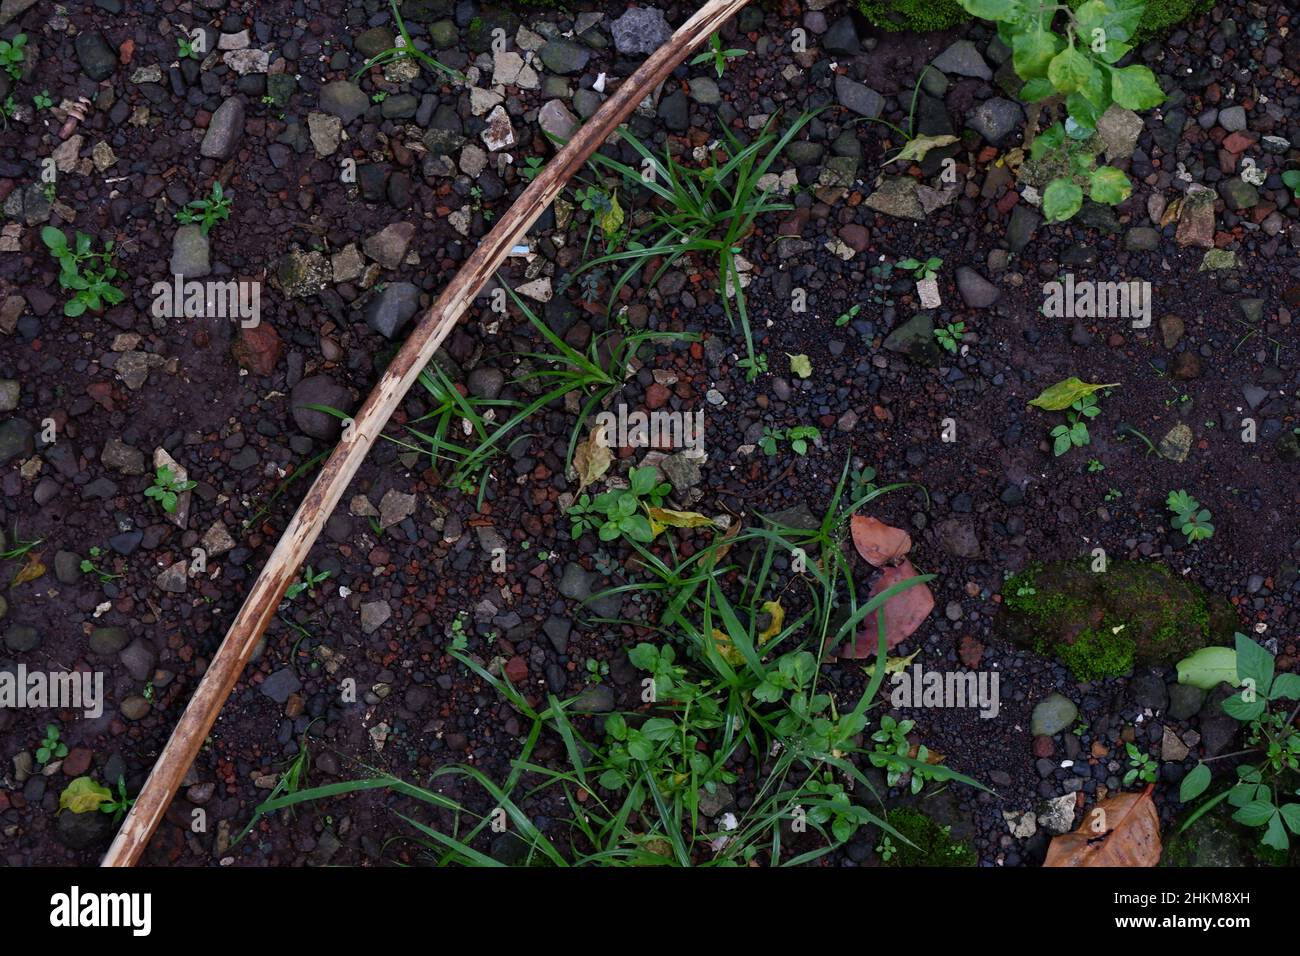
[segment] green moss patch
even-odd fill
[[[858,0],[858,7],[871,23],[887,31],[899,31],[926,32],[947,29],[973,18],[953,0]]]
[[[1116,560],[1105,572],[1093,572],[1087,562],[1057,562],[1035,565],[1007,580],[1003,588],[1002,628],[1015,642],[1044,654],[1055,654],[1082,681],[1128,674],[1135,665],[1169,664],[1206,645],[1228,643],[1239,622],[1232,606],[1158,563]]]
[[[888,813],[888,822],[899,833],[911,841],[915,846],[896,843],[896,851],[886,865],[900,867],[971,867],[977,865],[977,856],[974,850],[966,843],[953,840],[947,827],[942,826],[921,812],[901,807]]]

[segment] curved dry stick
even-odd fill
[[[354,419],[349,437],[339,442],[295,513],[251,590],[101,864],[130,867],[139,858],[278,606],[283,595],[364,458],[409,388],[484,284],[494,275],[511,249],[589,157],[648,94],[697,46],[749,1],[745,0],[709,0],[632,74],[544,168],[486,236],[407,339]]]

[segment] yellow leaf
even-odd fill
[[[810,360],[806,354],[798,354],[796,355],[787,353],[790,360],[790,366],[792,373],[804,379],[809,378],[812,374],[812,365]]]
[[[108,789],[98,783],[92,777],[85,776],[74,779],[60,796],[60,810],[67,809],[74,813],[96,812],[104,802],[112,801],[112,794]]]
[[[917,136],[909,140],[891,161],[914,161],[919,162],[923,160],[930,150],[949,145],[958,141],[956,136],[948,134],[931,136]]]
[[[579,479],[579,494],[588,486],[598,480],[608,471],[613,459],[612,452],[602,441],[603,429],[600,425],[591,430],[587,438],[575,447],[573,465]]]
[[[29,553],[27,563],[17,573],[13,579],[10,586],[12,588],[38,579],[46,573],[46,566],[41,562],[42,552]]]
[[[612,193],[609,209],[605,211],[599,223],[603,233],[607,237],[617,232],[624,222],[624,213],[619,204],[616,190]]]
[[[688,528],[713,526],[714,520],[700,513],[681,511],[650,506],[647,508],[652,531],[656,537],[666,527]]]
[[[766,601],[761,606],[761,610],[769,614],[771,618],[769,626],[759,634],[759,640],[760,646],[765,644],[781,632],[784,621],[784,610],[779,601]]]
[[[919,650],[906,657],[887,657],[885,667],[885,674],[888,675],[901,672],[907,668],[915,657],[919,654]],[[863,667],[864,674],[869,678],[874,676],[875,663]]]

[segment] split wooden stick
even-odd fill
[[[297,509],[242,606],[101,864],[110,867],[131,866],[138,860],[237,681],[282,598],[334,508],[401,400],[480,290],[491,279],[508,254],[586,160],[680,62],[749,0],[709,0],[627,79],[542,170],[478,246],[402,346],[355,417],[348,437],[337,445]]]

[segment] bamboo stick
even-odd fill
[[[486,236],[407,339],[355,417],[348,436],[337,445],[297,509],[247,597],[102,862],[105,867],[131,866],[138,860],[237,681],[284,594],[343,493],[403,397],[479,291],[495,273],[510,251],[588,158],[648,94],[696,47],[747,4],[748,0],[709,0],[631,75],[543,169]]]

